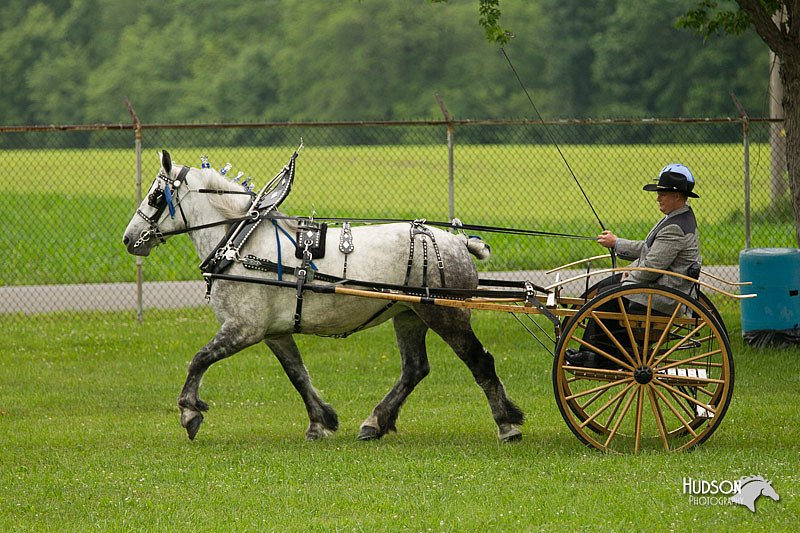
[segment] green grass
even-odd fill
[[[124,229],[135,210],[135,164],[133,150],[93,150],[17,150],[0,152],[0,167],[8,170],[0,183],[0,224],[5,230],[0,242],[0,285],[131,281],[135,259],[126,255],[120,241]],[[701,199],[693,202],[700,222],[705,264],[737,264],[744,241],[741,147],[737,145],[657,145],[637,146],[569,145],[561,148],[605,225],[623,236],[643,237],[659,215],[653,196],[640,189],[668,160],[688,161],[697,175]],[[429,145],[386,146],[315,147],[310,139],[298,160],[297,181],[283,207],[289,214],[329,216],[448,219],[447,148]],[[599,225],[553,146],[507,145],[455,146],[455,214],[466,223],[516,227],[589,236],[597,235]],[[598,253],[599,248],[592,242],[535,237],[524,238],[491,234],[485,236],[493,246],[494,259],[480,268],[495,270],[542,269]],[[285,164],[294,147],[248,148],[197,147],[172,150],[174,162],[197,165],[199,154],[207,154],[216,168],[231,160],[235,172],[243,170],[261,187]],[[753,211],[762,215],[754,219],[752,243],[753,247],[796,247],[790,210],[770,208],[766,167],[756,162],[751,170]],[[157,251],[146,267],[147,280],[197,279],[198,260],[186,237],[179,237]],[[146,150],[143,159],[143,186],[148,187],[157,170],[156,150]],[[753,147],[754,153],[767,152],[767,147]]]
[[[800,473],[797,468],[800,434],[796,398],[800,385],[800,359],[795,350],[753,350],[741,343],[737,310],[724,307],[736,361],[736,383],[732,404],[717,433],[692,453],[607,456],[582,447],[563,422],[552,397],[549,355],[507,316],[497,313],[476,313],[475,329],[496,358],[497,367],[509,393],[529,414],[522,443],[500,445],[484,398],[467,370],[435,335],[428,339],[432,373],[411,396],[400,415],[397,433],[370,444],[355,441],[358,426],[399,375],[399,359],[388,324],[344,340],[301,337],[297,339],[317,388],[339,411],[341,431],[319,443],[304,442],[307,418],[299,397],[266,347],[254,347],[211,368],[200,391],[212,407],[195,442],[187,441],[174,404],[193,352],[217,330],[207,311],[150,311],[141,325],[128,313],[82,313],[32,317],[0,316],[0,328],[13,334],[0,336],[0,503],[0,531],[171,530],[360,530],[617,530],[795,530],[800,517]],[[743,507],[692,505],[682,490],[682,479],[734,479],[748,474],[770,478],[782,500],[759,499],[755,515]]]

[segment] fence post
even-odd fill
[[[138,206],[142,200],[142,166],[141,149],[142,131],[141,124],[127,96],[125,102],[134,123],[135,143],[136,175],[136,205]],[[143,322],[143,257],[137,255],[135,259],[136,277],[136,308],[137,318],[139,322]]]
[[[742,118],[743,138],[744,160],[744,190],[745,212],[745,248],[748,249],[751,247],[751,215],[750,192],[750,168],[749,145],[749,117],[745,114]]]
[[[743,144],[744,195],[745,235],[745,248],[749,250],[751,243],[751,217],[750,194],[750,168],[749,145],[749,117],[745,109],[741,105],[733,92],[730,95],[739,112],[742,122]]]
[[[449,190],[448,195],[449,219],[453,220],[455,216],[454,197],[455,193],[454,188],[454,127],[451,118],[441,95],[435,92],[435,97],[443,114],[444,118],[447,123],[448,166],[448,180]]]

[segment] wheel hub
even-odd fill
[[[648,383],[652,381],[653,377],[653,370],[649,366],[643,365],[634,370],[634,378],[636,382],[643,385]]]

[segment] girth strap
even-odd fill
[[[241,263],[246,269],[257,270],[265,272],[279,273],[297,276],[297,268],[284,265],[269,260],[256,257],[252,255],[247,255],[241,259]],[[318,280],[333,283],[343,281],[343,279],[338,277],[322,273],[315,272],[313,277]]]
[[[423,259],[422,286],[427,288],[428,284],[427,272],[428,262],[428,244],[427,239],[430,239],[435,254],[442,287],[446,287],[445,278],[444,264],[433,233],[430,229],[423,225],[425,222],[424,218],[411,222],[410,228],[409,255],[404,285],[408,285],[410,280],[413,265],[415,246],[415,240],[417,235],[422,235],[421,241],[423,246]]]

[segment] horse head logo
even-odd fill
[[[755,501],[760,496],[766,496],[776,501],[780,501],[780,497],[771,484],[771,482],[766,480],[760,476],[753,476],[751,477],[744,477],[739,480],[740,490],[729,499],[733,503],[747,507],[751,512],[755,512]]]

